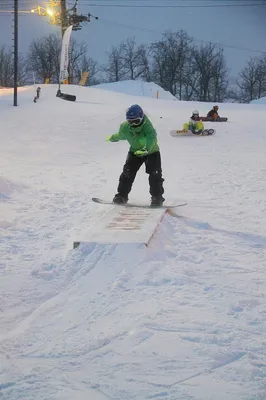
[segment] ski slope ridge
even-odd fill
[[[177,98],[173,96],[170,92],[164,90],[158,85],[153,82],[145,82],[141,80],[126,80],[124,81],[116,82],[99,84],[91,87],[94,88],[106,90],[113,92],[117,92],[139,97],[142,96],[152,98],[158,98],[162,99],[167,100],[177,101]]]
[[[213,105],[132,96],[103,90],[68,86],[65,91],[77,95],[77,103],[69,103],[55,97],[56,87],[43,84],[39,103],[33,104],[34,87],[29,87],[21,93],[19,107],[12,109],[12,98],[7,95],[1,97],[0,113],[3,126],[1,133],[0,288],[0,392],[3,399],[68,399],[74,397],[80,400],[133,399],[178,399],[217,400],[262,399],[266,397],[266,372],[265,345],[266,317],[265,294],[266,229],[265,218],[265,131],[254,131],[254,119],[259,126],[265,126],[266,119],[263,105],[221,104],[223,114],[229,116],[229,123],[218,125],[216,137],[196,138],[171,138],[169,129],[179,128],[190,115],[191,109],[197,108],[206,112]],[[74,251],[71,246],[74,237],[96,224],[108,211],[108,207],[90,202],[92,196],[109,198],[114,194],[128,148],[126,143],[105,143],[105,137],[115,131],[123,119],[126,106],[140,102],[157,129],[162,155],[166,198],[169,203],[177,198],[186,198],[188,206],[175,210],[177,216],[165,215],[148,247],[138,244],[82,244]],[[130,197],[132,201],[149,202],[147,177],[142,169],[138,175]]]

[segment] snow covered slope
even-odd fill
[[[262,97],[262,98],[254,100],[251,101],[250,104],[266,104],[266,97]]]
[[[6,400],[63,400],[67,399],[88,400],[129,400],[156,399],[179,400],[261,400],[266,398],[266,312],[265,291],[266,239],[265,130],[266,118],[264,105],[223,104],[220,108],[221,115],[229,117],[229,122],[214,125],[218,133],[212,137],[170,137],[169,130],[181,127],[196,107],[204,115],[213,105],[156,99],[88,88],[65,86],[63,91],[78,96],[74,104],[55,97],[57,86],[42,86],[40,102],[33,104],[34,88],[28,88],[19,94],[19,107],[12,107],[11,95],[0,97],[1,136],[0,159],[0,319],[0,398]],[[170,202],[180,198],[187,199],[188,206],[177,209],[178,217],[166,216],[148,247],[133,244],[81,246],[72,251],[73,238],[97,222],[107,211],[106,206],[93,204],[89,199],[93,196],[113,198],[128,148],[127,142],[107,143],[104,138],[118,129],[127,107],[137,102],[142,105],[157,129],[161,150],[166,199]],[[130,197],[132,201],[149,201],[147,178],[143,168],[138,174]]]
[[[154,82],[147,82],[140,80],[128,80],[124,81],[109,83],[99,84],[92,87],[96,88],[114,92],[124,93],[129,95],[136,96],[142,96],[151,98],[155,98],[159,97],[160,99],[169,100],[177,100],[177,98],[173,96],[170,92],[166,91]]]

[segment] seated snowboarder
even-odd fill
[[[117,142],[120,140],[127,140],[130,145],[130,148],[121,174],[119,178],[119,182],[117,190],[117,194],[113,197],[113,202],[117,204],[124,204],[128,202],[128,195],[130,192],[137,173],[143,163],[145,164],[146,172],[149,176],[149,182],[151,198],[151,206],[161,206],[165,200],[162,196],[164,192],[161,164],[161,155],[157,140],[157,133],[148,117],[144,113],[142,109],[139,105],[135,104],[130,107],[126,112],[126,121],[121,124],[118,132],[106,138],[106,141]]]
[[[220,108],[216,105],[214,106],[213,106],[212,110],[209,111],[207,115],[208,118],[213,118],[211,119],[215,120],[219,119],[218,109]]]
[[[201,119],[200,120],[199,112],[198,110],[194,110],[192,114],[188,123],[184,123],[183,128],[185,131],[190,130],[193,134],[198,135],[200,135],[204,129],[204,125]]]

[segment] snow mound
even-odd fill
[[[13,184],[7,180],[3,178],[0,177],[0,198],[1,200],[9,198],[13,189]]]
[[[0,200],[4,200],[9,199],[13,191],[16,190],[20,189],[25,186],[23,186],[13,182],[2,177],[0,177]]]
[[[249,103],[251,104],[266,104],[266,97],[261,97],[263,98],[253,100]]]
[[[177,100],[175,96],[173,96],[170,92],[166,91],[154,82],[147,82],[140,80],[128,80],[124,81],[120,81],[118,82],[99,84],[92,87],[116,92],[136,96],[142,96],[152,98],[157,98],[165,100]]]

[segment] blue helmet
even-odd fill
[[[139,105],[135,104],[135,105],[130,106],[126,112],[126,119],[130,125],[135,126],[136,126],[140,125],[143,120],[144,116],[144,113],[142,109]]]

